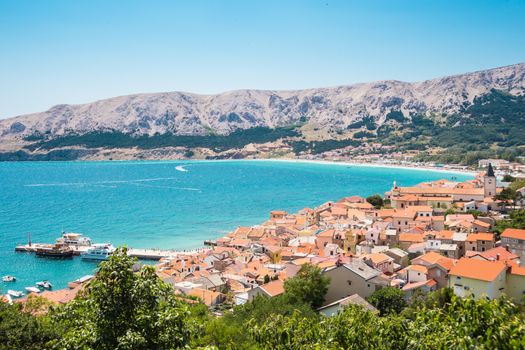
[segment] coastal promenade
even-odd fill
[[[159,260],[165,258],[173,257],[186,254],[190,255],[199,252],[206,251],[206,249],[193,250],[189,251],[181,251],[166,249],[156,249],[128,248],[128,255],[139,259],[148,260]],[[15,248],[15,252],[35,253],[38,248],[49,246],[48,244],[36,243],[30,244],[32,245],[27,244],[21,245],[17,245]],[[87,251],[90,247],[72,247],[74,250],[74,255],[78,256]]]

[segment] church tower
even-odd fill
[[[489,164],[486,173],[483,178],[484,182],[484,196],[487,197],[494,197],[496,194],[496,177],[492,166],[490,162]]]

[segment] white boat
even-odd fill
[[[53,287],[51,283],[47,281],[40,281],[42,282],[37,282],[36,284],[37,286],[42,288],[45,289],[52,289],[52,287]]]
[[[8,275],[4,276],[2,278],[3,283],[4,282],[12,282],[16,281],[16,277]]]
[[[30,293],[39,293],[42,291],[36,287],[25,287],[25,290]]]
[[[112,244],[107,243],[104,243],[100,244],[95,244],[90,247],[87,251],[81,254],[81,258],[83,259],[92,260],[107,260],[111,254],[115,251],[115,249]]]
[[[23,296],[24,294],[23,292],[19,291],[12,290],[8,290],[7,293],[8,294],[13,297],[18,298]]]
[[[66,232],[62,232],[62,237],[57,239],[57,243],[60,243],[65,244],[69,246],[74,246],[78,247],[85,246],[91,246],[92,244],[92,240],[88,237],[82,235],[84,234],[78,233]]]

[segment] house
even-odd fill
[[[386,274],[392,274],[394,271],[394,259],[388,255],[381,253],[371,253],[363,256],[363,261],[370,266]]]
[[[513,299],[518,302],[522,302],[525,295],[525,267],[519,265],[515,263],[510,263],[511,267],[508,269],[507,276],[507,280],[506,291],[507,295]]]
[[[258,295],[266,297],[274,297],[283,293],[284,293],[284,282],[280,280],[276,280],[265,284],[257,286],[257,287],[252,289],[248,291],[248,300],[252,300]]]
[[[330,268],[324,270],[324,275],[330,278],[330,283],[325,298],[325,306],[350,295],[357,294],[364,298],[369,297],[372,293],[381,288],[389,285],[389,280],[381,277],[381,271],[369,266],[361,260],[354,259],[348,263]]]
[[[474,259],[479,259],[489,261],[499,261],[508,262],[510,261],[519,262],[519,256],[511,252],[505,248],[500,246],[492,249],[490,249],[484,252],[479,252],[471,251],[467,252],[466,257]]]
[[[505,293],[506,279],[506,272],[507,268],[506,264],[500,261],[486,261],[477,259],[461,258],[458,262],[449,272],[448,281],[448,286],[453,289],[455,294],[462,297],[471,295],[477,299],[483,297],[487,297],[491,299],[497,298]]]
[[[525,261],[525,229],[520,229],[506,228],[500,236],[501,240],[501,245],[504,247],[508,247],[509,251],[519,256],[521,260]]]
[[[405,300],[409,300],[416,291],[420,291],[421,292],[426,293],[437,290],[437,282],[432,279],[428,279],[430,280],[426,280],[417,282],[412,282],[405,284],[402,288],[402,290],[405,294]]]
[[[383,252],[385,254],[389,256],[394,259],[394,263],[402,267],[404,267],[408,266],[409,262],[409,253],[401,249],[393,247]]]
[[[487,250],[491,249],[495,247],[495,239],[494,234],[490,233],[473,233],[468,235],[465,247],[467,251],[474,251],[483,252]]]
[[[437,288],[442,288],[448,286],[448,273],[450,269],[454,266],[455,260],[445,257],[435,252],[430,252],[419,256],[412,260],[412,265],[419,265],[427,267],[427,277],[436,281],[437,283]]]
[[[340,299],[322,307],[316,310],[320,313],[328,317],[338,313],[339,312],[349,305],[356,305],[360,306],[365,310],[370,311],[376,314],[380,312],[373,306],[360,296],[357,294],[353,294],[353,295]]]
[[[209,307],[217,305],[222,303],[225,299],[225,295],[221,293],[200,288],[194,288],[185,294],[187,295],[196,297],[200,299]]]

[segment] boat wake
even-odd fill
[[[27,184],[23,187],[53,187],[74,186],[87,186],[94,185],[98,186],[102,185],[125,184],[130,184],[146,182],[151,182],[169,180],[175,180],[178,178],[172,177],[165,177],[161,178],[146,178],[142,179],[122,180],[99,181],[97,182],[84,182],[62,183],[47,183]],[[113,187],[112,185],[107,187]]]
[[[177,166],[174,168],[178,171],[184,172],[188,172],[188,170],[183,167],[185,166],[180,165],[182,166]]]

